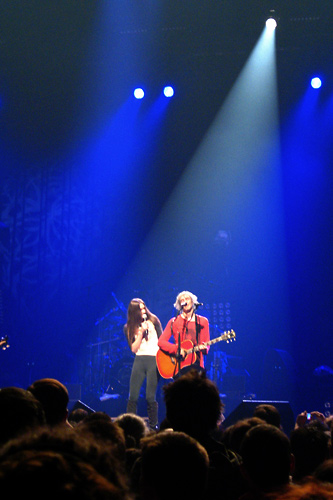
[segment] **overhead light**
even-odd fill
[[[164,96],[169,98],[173,96],[174,96],[174,90],[172,86],[165,86],[163,91],[164,95]]]
[[[143,89],[141,88],[136,88],[133,93],[135,98],[137,99],[141,99],[143,98],[145,94]]]
[[[317,89],[318,89],[322,86],[322,82],[320,78],[319,77],[315,77],[311,79],[311,84],[312,88]]]
[[[274,31],[277,26],[277,21],[272,17],[271,17],[266,20],[266,28],[270,31]]]

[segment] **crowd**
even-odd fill
[[[103,412],[89,412],[83,409],[68,410],[69,399],[67,388],[60,381],[53,379],[36,380],[29,388],[7,387],[0,389],[0,497],[5,500],[31,495],[35,500],[48,499],[70,500],[74,499],[175,500],[262,500],[266,499],[297,500],[333,500],[333,476],[332,419],[314,410],[309,417],[304,411],[295,418],[295,427],[288,436],[284,431],[278,410],[270,404],[259,405],[251,416],[225,428],[223,422],[223,406],[216,385],[202,372],[190,371],[163,387],[166,415],[158,429],[151,430],[143,418],[135,414],[126,413],[113,418]]]

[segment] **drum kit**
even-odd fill
[[[117,394],[124,395],[128,393],[130,376],[134,354],[132,357],[123,330],[124,325],[126,322],[126,309],[122,303],[118,301],[113,293],[117,306],[111,309],[104,315],[96,320],[95,325],[97,332],[95,341],[87,345],[88,353],[88,362],[87,379],[88,393],[96,395],[102,402],[113,397]]]

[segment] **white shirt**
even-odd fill
[[[137,352],[136,351],[136,355],[145,355],[156,356],[156,354],[159,348],[158,347],[158,338],[156,330],[154,324],[149,320],[147,321],[148,327],[148,339],[143,338],[139,348]],[[137,338],[137,336],[134,337]]]

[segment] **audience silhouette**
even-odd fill
[[[333,484],[333,459],[331,458],[322,462],[315,470],[313,474],[314,478],[321,482]]]
[[[240,447],[244,437],[247,431],[253,427],[257,425],[263,424],[266,422],[257,417],[249,417],[251,418],[242,419],[225,429],[223,436],[223,441],[228,448],[238,454],[240,454]]]
[[[46,426],[36,431],[27,433],[18,438],[7,443],[0,451],[0,482],[1,498],[8,499],[31,495],[34,499],[41,500],[46,497],[55,500],[60,498],[69,499],[81,498],[86,499],[131,499],[127,478],[116,456],[108,451],[107,447],[90,436],[83,436],[64,426],[52,427]]]
[[[64,499],[159,500],[182,500],[186,498],[193,500],[304,500],[315,499],[327,500],[333,498],[333,483],[332,420],[318,411],[302,412],[295,418],[295,428],[288,437],[283,430],[278,409],[272,404],[261,404],[256,407],[252,417],[242,419],[226,428],[222,426],[224,408],[217,386],[203,373],[194,370],[163,386],[166,416],[159,430],[150,430],[142,417],[132,414],[123,414],[112,417],[103,412],[68,411],[69,398],[66,386],[56,379],[46,378],[37,380],[26,389],[15,387],[0,388],[0,492],[5,500],[24,495],[31,495],[37,500],[47,497],[52,500],[60,497]]]
[[[309,479],[308,481],[298,485],[290,485],[286,492],[280,495],[271,498],[278,500],[332,500],[333,496],[333,486],[328,484]]]
[[[41,404],[32,394],[32,393],[21,388],[14,387],[0,388],[0,445],[1,445],[27,431],[35,428],[46,423],[45,414]]]
[[[69,413],[68,420],[71,426],[74,427],[86,417],[88,416],[89,412],[86,410],[82,408],[75,408]]]
[[[253,413],[253,416],[259,418],[267,423],[279,428],[281,428],[281,418],[280,414],[278,410],[274,405],[265,403],[267,404],[261,404],[257,406],[256,407]]]
[[[95,412],[90,414],[75,427],[76,433],[84,437],[87,436],[94,439],[96,442],[100,442],[112,452],[122,463],[124,466],[125,460],[125,453],[126,447],[124,431],[117,424],[113,422],[110,416],[103,412]]]
[[[330,457],[330,441],[329,432],[327,432],[325,428],[319,426],[315,423],[310,423],[302,427],[298,427],[293,430],[290,436],[291,449],[295,457],[295,470],[293,476],[293,481],[296,482],[302,481],[307,476],[312,475],[317,467]]]
[[[291,475],[294,463],[289,440],[285,433],[275,426],[268,424],[261,424],[253,427],[247,431],[241,444],[240,449],[240,454],[242,458],[242,463],[241,468],[244,476],[248,484],[248,492],[243,498],[255,499],[263,497],[269,493],[281,491],[289,485]]]
[[[117,425],[123,429],[125,437],[126,444],[126,448],[140,448],[140,442],[142,438],[146,436],[149,431],[149,429],[144,419],[138,415],[131,413],[125,413],[115,418],[114,421]]]
[[[66,425],[70,425],[68,422],[68,411],[69,395],[66,386],[56,379],[50,378],[44,378],[35,381],[34,383],[29,386],[27,390],[33,394],[38,401],[42,404],[45,414],[47,424],[51,426],[62,424]]]
[[[164,387],[166,410],[166,418],[169,426],[175,431],[184,432],[197,440],[207,451],[209,458],[209,477],[207,489],[210,498],[219,498],[222,490],[226,499],[237,499],[242,489],[243,485],[239,467],[240,457],[226,446],[221,440],[216,439],[216,431],[221,418],[223,407],[216,385],[206,377],[205,373],[192,370]]]
[[[181,432],[176,432],[162,431],[162,432],[148,436],[142,439],[142,450],[140,472],[140,497],[144,499],[165,500],[172,498],[175,500],[182,500],[189,498],[193,500],[205,500],[208,473],[209,459],[206,450],[197,441],[186,434]],[[168,469],[172,466],[172,479],[168,480]]]

